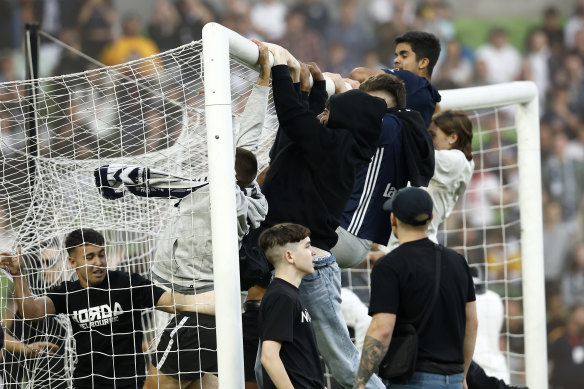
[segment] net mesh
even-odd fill
[[[28,280],[34,293],[40,294],[57,284],[75,276],[68,266],[63,238],[71,230],[87,227],[104,232],[109,268],[149,275],[158,238],[168,222],[176,201],[126,196],[111,202],[98,195],[93,173],[97,167],[112,164],[155,167],[181,177],[202,178],[207,175],[207,156],[203,90],[202,42],[194,42],[162,54],[117,66],[90,70],[83,73],[39,80],[38,86],[30,82],[14,82],[0,85],[1,170],[0,175],[0,242],[2,248],[14,250],[20,245],[24,254]],[[501,295],[505,309],[502,345],[513,383],[524,382],[519,230],[517,184],[517,148],[512,107],[470,112],[474,126],[475,176],[439,236],[442,242],[466,255],[470,263],[485,270],[486,287]],[[66,318],[57,317],[34,324],[15,320],[6,331],[26,345],[41,340],[57,344],[61,350],[54,354],[42,353],[34,356],[4,351],[4,380],[8,386],[49,387],[71,386],[71,378],[76,359],[70,326]],[[257,73],[232,60],[231,66],[232,110],[235,117],[241,116]],[[368,302],[370,264],[366,261],[361,267],[343,272],[344,285]],[[268,154],[277,126],[271,95],[258,154],[260,170],[267,166]],[[147,311],[141,319],[149,342],[169,320],[153,318]],[[14,314],[9,288],[3,288],[4,318],[9,323]],[[27,114],[33,99],[36,107],[34,117]],[[30,128],[34,123],[36,135],[32,137]]]
[[[63,240],[67,233],[78,228],[92,228],[105,234],[108,268],[149,275],[157,240],[171,217],[177,199],[152,199],[128,195],[114,201],[106,200],[98,193],[93,171],[100,166],[115,164],[151,167],[182,177],[206,179],[208,167],[204,108],[202,54],[202,42],[194,42],[152,57],[113,67],[95,69],[81,73],[39,80],[37,87],[31,82],[15,82],[0,85],[1,166],[0,177],[0,241],[4,250],[15,250],[20,245],[24,258],[28,281],[33,293],[42,294],[54,285],[76,277],[69,268]],[[45,354],[32,358],[14,353],[9,362],[14,367],[4,370],[6,383],[28,382],[29,387],[52,387],[59,382],[70,383],[74,358],[74,346],[65,342],[64,334],[71,330],[66,318],[39,322],[30,333],[10,325],[7,332],[28,345],[41,336],[62,347],[57,354]],[[232,110],[235,122],[241,115],[252,85],[257,79],[257,73],[232,60],[231,66]],[[273,140],[277,123],[270,94],[268,111],[258,154],[259,168],[267,166],[269,148]],[[14,313],[14,307],[7,303],[11,295],[8,289],[3,298],[4,317],[9,319]],[[153,319],[147,315],[143,319],[151,340],[154,336]],[[28,116],[28,103],[36,101],[36,116]],[[35,368],[41,359],[53,367],[48,370]],[[36,129],[36,137],[30,134],[32,124]],[[157,326],[167,325],[165,318]],[[68,363],[54,362],[64,358]]]

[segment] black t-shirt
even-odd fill
[[[472,279],[468,265],[464,257],[454,251],[444,247],[442,251],[440,288],[438,296],[426,325],[419,334],[419,345],[417,371],[439,374],[449,374],[462,373],[464,360],[463,348],[466,320],[465,311],[467,302],[476,301]],[[368,314],[383,313],[396,314],[398,323],[408,322],[418,326],[421,320],[420,313],[426,308],[434,293],[436,252],[434,243],[426,238],[420,240],[404,243],[376,263],[371,274],[371,299]]]
[[[57,313],[67,314],[71,322],[76,345],[77,362],[74,373],[74,384],[76,388],[107,387],[125,388],[136,387],[138,383],[143,381],[145,372],[145,363],[142,351],[143,332],[141,322],[141,314],[143,310],[154,307],[164,290],[154,285],[148,280],[137,274],[115,271],[109,271],[103,283],[96,287],[82,288],[79,281],[65,282],[51,289],[47,295],[53,302]]]
[[[314,333],[308,311],[304,307],[299,296],[297,287],[279,278],[275,278],[270,284],[261,302],[259,317],[260,341],[270,340],[282,343],[280,357],[291,381],[295,388],[324,388],[324,378]],[[263,369],[264,388],[275,388],[267,372]]]

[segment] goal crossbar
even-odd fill
[[[258,51],[257,46],[247,39],[216,23],[208,23],[203,30],[203,55],[206,119],[208,143],[212,238],[214,242],[221,242],[213,245],[217,325],[217,346],[220,388],[243,388],[243,361],[239,279],[239,270],[233,263],[238,254],[235,203],[233,187],[234,146],[232,133],[229,58],[235,59],[248,67],[257,69]],[[546,346],[542,235],[541,188],[541,171],[539,133],[539,117],[536,86],[531,82],[524,81],[495,85],[442,91],[442,109],[462,109],[466,110],[515,105],[515,122],[518,139],[520,215],[522,256],[525,350],[527,384],[531,389],[547,388],[547,353]]]

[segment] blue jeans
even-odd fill
[[[360,360],[359,352],[351,340],[347,327],[341,312],[341,291],[340,270],[333,255],[315,265],[315,272],[311,275],[306,276],[302,281],[299,288],[299,294],[311,317],[319,351],[332,375],[337,382],[345,388],[352,388],[355,380]],[[368,389],[385,387],[377,376],[373,376],[366,385]]]
[[[464,376],[462,373],[449,376],[429,373],[415,372],[412,377],[404,382],[403,381],[398,384],[389,383],[386,388],[397,389],[415,389],[419,388],[430,389],[440,389],[444,388],[455,389],[462,389]]]

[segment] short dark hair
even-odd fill
[[[250,151],[240,147],[237,147],[235,157],[235,169],[238,179],[238,184],[242,187],[247,187],[253,182],[257,175],[258,163],[255,155]]]
[[[437,114],[433,117],[431,122],[434,124],[447,135],[456,134],[457,136],[457,141],[453,144],[453,149],[461,150],[469,162],[472,158],[472,146],[473,130],[472,123],[468,116],[464,111],[458,110],[447,110]]]
[[[75,248],[86,244],[90,244],[98,246],[103,246],[105,242],[103,235],[95,230],[88,228],[83,228],[72,231],[68,234],[65,240],[65,246],[67,251],[70,256]]]
[[[359,90],[360,89],[366,92],[380,91],[384,91],[394,96],[398,108],[406,108],[406,91],[404,82],[396,76],[385,73],[381,73],[370,77],[360,84]]]
[[[427,68],[428,78],[431,78],[432,73],[440,55],[441,47],[439,39],[434,34],[421,31],[409,31],[395,39],[395,44],[404,43],[410,44],[412,50],[416,56],[416,60],[418,61],[424,58],[428,58],[429,64]]]
[[[289,243],[294,243],[299,242],[309,236],[311,232],[307,227],[293,223],[281,223],[267,229],[260,234],[258,241],[258,246],[264,253],[270,262],[272,262],[270,258],[267,254],[267,251],[278,246],[283,246]]]

